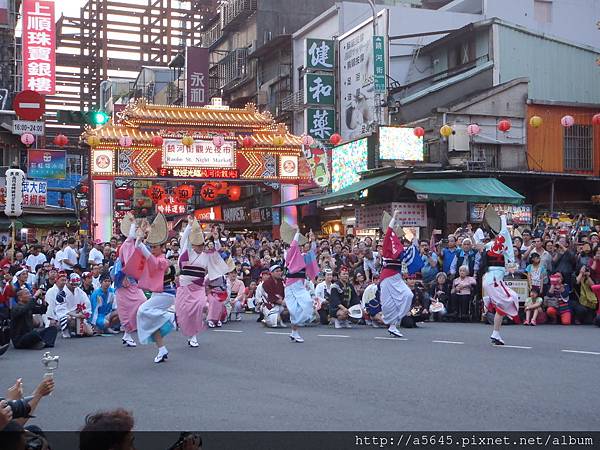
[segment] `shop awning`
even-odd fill
[[[278,207],[284,207],[304,205],[308,204],[313,201],[320,199],[324,194],[317,194],[315,195],[311,195],[300,197],[296,199],[280,203],[272,206],[273,208]]]
[[[327,194],[318,199],[321,204],[329,204],[357,199],[360,193],[365,190],[389,181],[404,174],[403,172],[397,172],[392,174],[382,175],[362,180],[355,183],[330,194]]]
[[[524,201],[525,197],[518,193],[495,178],[461,178],[457,179],[413,179],[406,182],[405,187],[415,192],[420,200],[439,200],[463,202],[495,203],[520,204]]]

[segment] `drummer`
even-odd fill
[[[336,329],[345,328],[352,328],[349,321],[350,317],[349,309],[353,306],[360,304],[360,300],[356,291],[350,281],[348,267],[342,266],[339,272],[337,281],[333,284],[330,295],[329,306],[330,316],[334,318],[334,325]]]

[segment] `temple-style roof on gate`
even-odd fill
[[[122,112],[118,113],[118,119],[96,129],[87,126],[81,138],[85,140],[92,135],[98,136],[102,145],[112,145],[117,143],[122,136],[130,136],[137,146],[151,146],[152,137],[160,135],[166,138],[181,138],[185,133],[198,138],[209,138],[215,134],[221,134],[226,138],[237,138],[239,148],[243,148],[243,137],[250,135],[254,140],[254,147],[280,149],[293,147],[298,149],[302,147],[301,137],[291,134],[285,125],[276,123],[269,112],[259,113],[254,104],[249,104],[244,108],[231,108],[219,106],[189,107],[150,104],[142,99],[127,106]],[[275,136],[281,136],[285,139],[282,145],[275,145],[274,140]]]
[[[274,124],[273,118],[269,112],[260,113],[254,104],[249,104],[244,108],[233,108],[218,106],[193,107],[149,104],[145,100],[141,99],[129,105],[119,114],[120,121],[134,125],[179,125],[200,126],[260,129]]]

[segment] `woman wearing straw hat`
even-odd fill
[[[159,213],[150,227],[147,222],[143,222],[136,241],[136,254],[143,258],[142,270],[138,280],[140,288],[152,293],[151,298],[139,307],[137,314],[138,336],[142,344],[148,344],[154,342],[158,349],[158,353],[154,360],[155,364],[163,362],[168,359],[168,351],[164,343],[164,337],[174,330],[174,315],[168,310],[173,305],[175,297],[175,269],[169,263],[164,254],[164,245],[168,236],[166,221],[165,217]],[[146,230],[148,234],[144,243],[143,238]]]
[[[187,226],[184,231],[181,240],[182,253],[179,258],[180,276],[175,301],[175,308],[177,320],[181,333],[188,338],[188,345],[194,348],[198,347],[197,336],[205,328],[203,315],[207,302],[206,286],[205,281],[212,281],[223,277],[230,270],[214,246],[208,248],[205,244],[204,235],[200,225],[193,216],[189,216]],[[213,236],[218,246],[218,233]]]

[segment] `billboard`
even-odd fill
[[[369,21],[341,37],[339,45],[339,78],[340,112],[340,133],[345,140],[354,139],[365,135],[375,130],[375,92],[373,82],[375,70],[373,43],[373,29],[372,20]],[[377,26],[379,35],[387,35],[387,15],[385,11],[378,15]],[[384,60],[381,64],[387,67],[388,63]],[[384,51],[384,58],[388,55],[388,51]]]
[[[209,82],[208,68],[209,70],[209,48],[187,47],[186,52],[186,75],[185,92],[186,106],[205,106],[209,101],[208,94]]]
[[[22,58],[23,62],[23,89],[28,89],[46,95],[55,95],[56,64],[55,59],[56,38],[54,1],[42,0],[23,0]]]
[[[511,216],[510,222],[516,225],[525,225],[533,223],[533,214],[532,205],[525,204],[523,205],[497,204],[492,204],[493,208],[499,213],[504,212]],[[474,223],[482,223],[484,212],[487,205],[482,203],[471,203],[469,206],[469,222]]]
[[[423,161],[424,157],[424,145],[423,137],[417,137],[414,133],[414,128],[386,127],[380,127],[379,132],[379,159],[384,160],[395,160],[418,161]]]
[[[28,149],[28,177],[31,178],[58,179],[65,179],[66,171],[66,150],[52,150]]]
[[[332,149],[332,191],[335,192],[360,180],[360,173],[368,170],[368,151],[369,147],[367,138],[363,138],[358,140],[341,145]]]

